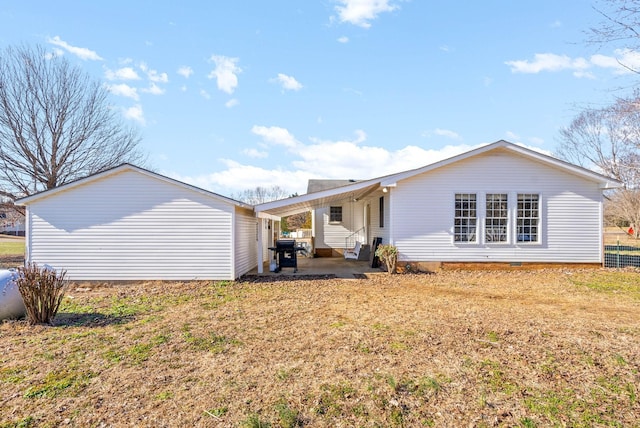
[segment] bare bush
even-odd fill
[[[380,245],[376,250],[375,254],[384,264],[389,274],[396,274],[396,270],[398,251],[396,246],[390,245]]]
[[[28,322],[32,325],[41,324],[47,324],[52,325],[67,288],[67,282],[65,279],[66,271],[57,271],[47,266],[39,267],[37,264],[33,263],[19,269],[20,275],[16,281],[24,302],[26,309]]]

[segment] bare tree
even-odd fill
[[[568,161],[589,168],[596,168],[605,174],[615,178],[623,183],[624,187],[608,193],[605,214],[609,224],[632,226],[636,237],[640,232],[640,173],[640,98],[637,93],[633,97],[626,99],[618,99],[614,105],[598,109],[585,109],[568,126],[560,131],[561,139],[557,154]]]
[[[6,48],[0,55],[0,194],[13,199],[56,187],[66,183],[127,162],[135,163],[142,162],[144,157],[138,149],[140,139],[135,130],[124,126],[116,110],[109,106],[107,89],[62,57],[51,56],[40,46],[33,48],[22,46]]]
[[[312,212],[309,211],[291,215],[284,218],[286,225],[286,230],[311,229],[311,213]]]
[[[640,98],[636,96],[628,99],[619,99],[614,105],[598,109],[586,109],[573,119],[569,126],[560,130],[560,144],[557,150],[559,156],[573,163],[589,168],[595,167],[605,174],[613,177],[623,182],[627,188],[635,188],[640,187],[640,157],[638,153],[640,146]]]
[[[258,186],[253,189],[247,189],[238,194],[232,195],[232,198],[252,205],[255,205],[280,199],[287,197],[287,192],[279,186],[275,185],[269,188]]]
[[[602,16],[603,20],[597,25],[589,29],[587,42],[593,45],[601,46],[606,45],[614,45],[626,50],[637,51],[640,49],[640,0],[602,0],[593,8]],[[640,72],[636,67],[619,59],[619,64],[636,73]]]

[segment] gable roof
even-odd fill
[[[380,188],[396,186],[398,182],[426,172],[432,171],[460,161],[494,151],[514,153],[549,166],[561,169],[566,172],[583,178],[583,179],[597,183],[601,189],[608,189],[621,187],[622,183],[614,179],[587,169],[535,151],[503,140],[494,143],[418,168],[368,180],[357,181],[353,183],[285,199],[259,204],[254,207],[256,213],[260,216],[264,213],[277,216],[285,216],[322,207],[329,206],[347,200],[357,200]]]
[[[218,194],[168,177],[128,163],[125,163],[118,166],[62,185],[53,189],[42,191],[15,201],[16,205],[28,205],[32,203],[46,198],[53,197],[59,194],[73,189],[78,187],[87,185],[99,180],[124,172],[132,171],[146,176],[202,194],[206,196],[221,200],[229,204],[239,207],[253,209],[252,205],[229,198]]]

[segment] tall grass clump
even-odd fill
[[[57,271],[48,266],[39,267],[37,264],[33,263],[20,268],[18,277],[16,281],[26,309],[28,322],[32,325],[41,324],[47,324],[52,325],[68,285],[65,279],[66,271]]]

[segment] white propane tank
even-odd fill
[[[0,320],[20,318],[26,316],[26,309],[16,281],[18,274],[15,270],[0,270]]]

